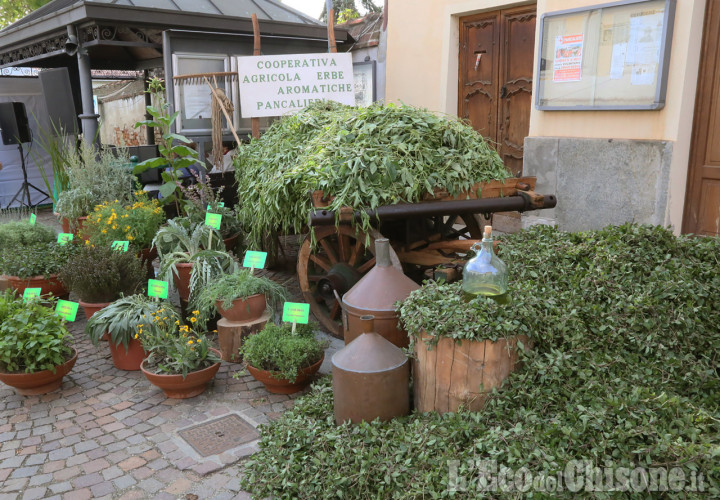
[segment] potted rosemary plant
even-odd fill
[[[53,243],[38,243],[33,245],[5,248],[0,249],[0,274],[6,275],[10,286],[22,294],[26,288],[41,288],[41,295],[51,294],[57,297],[66,297],[68,292],[58,275],[61,268],[77,250],[78,246],[71,243],[63,246]]]
[[[199,312],[199,321],[203,324],[218,313],[231,322],[245,322],[257,319],[264,313],[268,306],[274,309],[275,305],[286,300],[288,295],[284,287],[265,277],[255,276],[251,274],[249,269],[239,269],[231,274],[226,274],[202,288],[196,295],[192,304]]]
[[[291,394],[299,391],[309,384],[313,376],[319,369],[324,359],[324,351],[328,344],[320,341],[314,336],[318,326],[314,324],[298,325],[294,334],[290,324],[276,325],[269,322],[262,331],[247,338],[240,349],[245,360],[247,368],[251,375],[263,384],[268,392],[280,394]]]

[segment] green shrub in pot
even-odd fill
[[[297,378],[299,370],[310,366],[322,359],[327,343],[319,341],[315,336],[317,329],[317,324],[296,325],[296,332],[292,334],[292,325],[288,324],[276,325],[269,322],[262,331],[247,338],[240,349],[246,363],[257,369],[269,371],[274,378],[285,379],[294,382]]]
[[[61,269],[59,275],[65,286],[76,294],[83,302],[92,303],[105,303],[114,301],[121,297],[141,292],[147,281],[147,273],[140,260],[132,251],[124,252],[108,246],[100,246],[84,245],[75,255],[71,256]]]
[[[57,240],[57,236],[56,231],[50,227],[38,223],[32,224],[27,220],[15,221],[0,224],[0,250],[11,247],[28,246],[44,243],[51,243]]]
[[[3,247],[0,251],[0,274],[19,277],[24,279],[36,276],[49,276],[57,274],[70,257],[78,251],[78,246],[73,244],[59,245],[55,243],[39,243],[28,246],[12,248]]]
[[[268,305],[273,310],[277,304],[284,302],[288,297],[287,290],[281,285],[267,278],[251,274],[249,269],[239,269],[233,273],[224,275],[199,290],[192,304],[194,308],[199,311],[198,321],[203,325],[218,312],[216,305],[217,301],[222,301],[223,309],[229,309],[235,299],[248,297],[258,294],[264,294]]]
[[[45,370],[55,371],[56,367],[64,363],[73,356],[73,350],[69,344],[72,337],[65,326],[64,320],[54,313],[54,308],[44,306],[37,300],[24,301],[11,290],[6,290],[0,297],[0,370],[7,373],[33,373]]]

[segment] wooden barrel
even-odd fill
[[[529,339],[525,336],[517,336],[507,340],[501,339],[495,342],[463,340],[459,342],[449,338],[441,338],[431,351],[425,343],[431,337],[424,333],[415,345],[415,358],[413,367],[415,408],[421,412],[437,411],[441,413],[457,411],[461,405],[472,411],[482,410],[488,394],[493,388],[500,387],[503,382],[519,363],[517,342],[521,341],[525,347],[529,348]]]

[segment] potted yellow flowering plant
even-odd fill
[[[150,383],[160,388],[167,397],[181,399],[194,397],[204,392],[209,381],[213,379],[220,366],[220,352],[211,347],[205,335],[194,330],[199,313],[196,309],[192,314],[185,325],[171,316],[167,316],[160,312],[151,313],[150,321],[138,329],[138,335],[143,347],[150,355],[141,365],[141,370]]]
[[[135,200],[128,204],[117,200],[104,202],[96,206],[83,225],[83,235],[88,239],[90,244],[98,246],[109,246],[115,241],[127,241],[137,250],[142,261],[146,263],[149,277],[152,273],[151,262],[158,255],[152,245],[152,241],[161,225],[165,222],[165,214],[157,200],[150,200],[144,191],[136,191]]]

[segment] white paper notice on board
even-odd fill
[[[350,53],[319,53],[315,54],[292,54],[268,56],[242,56],[237,58],[241,109],[242,118],[278,116],[294,113],[303,109],[313,102],[321,100],[331,100],[350,105],[355,105],[352,58]]]

